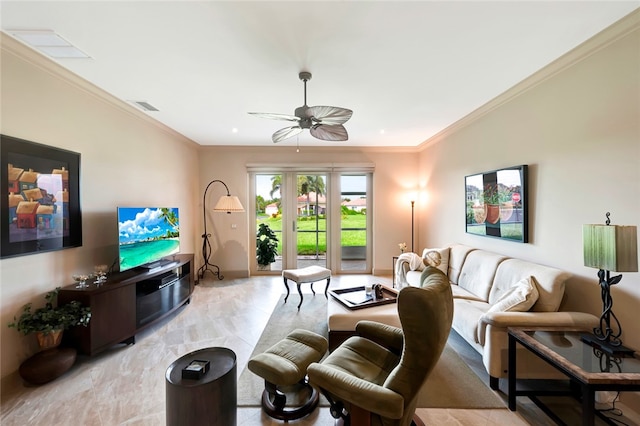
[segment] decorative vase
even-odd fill
[[[483,224],[485,221],[487,217],[487,210],[486,205],[477,205],[479,206],[474,206],[472,207],[474,215],[474,219],[476,223]]]
[[[63,331],[62,329],[58,330],[55,330],[51,332],[46,334],[42,332],[37,332],[35,333],[39,346],[41,350],[45,350],[55,348],[59,346],[61,342]]]
[[[496,224],[500,219],[500,209],[499,205],[495,204],[490,204],[486,206],[487,208],[486,222],[493,224]]]
[[[511,202],[505,202],[500,204],[500,218],[501,222],[505,222],[509,220],[511,217],[513,213],[513,203]]]
[[[258,264],[258,270],[263,271],[270,271],[271,269],[271,264],[264,265]]]

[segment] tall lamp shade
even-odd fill
[[[610,271],[621,272],[638,272],[637,234],[637,226],[626,226],[591,224],[583,225],[584,266],[591,267]]]
[[[628,226],[610,225],[610,213],[606,213],[606,225],[592,224],[583,225],[583,244],[584,266],[597,268],[603,306],[603,311],[600,317],[599,327],[594,328],[592,334],[582,336],[582,340],[606,352],[616,355],[634,353],[630,349],[623,346],[620,337],[622,333],[622,327],[612,310],[613,300],[610,292],[610,288],[621,281],[622,275],[611,276],[609,272],[638,272],[637,226]]]
[[[228,213],[237,212],[243,212],[245,211],[240,201],[237,196],[227,195],[223,195],[225,196],[220,197],[213,210],[216,212],[224,212]]]
[[[203,197],[203,210],[204,232],[202,236],[203,240],[202,252],[204,261],[197,273],[197,281],[203,278],[206,271],[210,271],[221,280],[224,278],[218,266],[210,262],[212,251],[210,240],[211,234],[207,232],[206,207],[206,198],[207,192],[210,186],[215,183],[220,183],[225,187],[227,194],[220,197],[213,209],[214,212],[225,212],[229,214],[236,212],[243,212],[245,211],[240,201],[237,196],[232,196],[227,185],[222,180],[213,180],[206,187]]]

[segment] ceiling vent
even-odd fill
[[[91,57],[81,50],[74,46],[60,35],[51,30],[6,30],[9,34],[26,44],[46,55],[56,59],[91,59]]]
[[[138,107],[143,110],[148,112],[152,112],[159,111],[157,108],[145,101],[128,101],[130,102]]]

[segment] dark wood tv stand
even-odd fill
[[[81,353],[93,355],[119,343],[134,344],[136,333],[167,316],[185,304],[189,303],[195,285],[194,254],[178,254],[171,263],[150,270],[136,269],[109,275],[106,283],[99,286],[88,282],[89,288],[80,289],[74,284],[62,288],[58,296],[58,303],[63,304],[75,300],[80,301],[83,305],[91,307],[92,316],[88,327],[77,327],[65,332],[65,342],[75,347]]]

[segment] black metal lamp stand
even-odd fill
[[[216,276],[220,281],[224,278],[218,266],[210,262],[212,251],[210,240],[211,234],[207,232],[206,209],[206,197],[209,187],[214,183],[218,182],[224,185],[227,192],[226,196],[229,201],[228,203],[221,202],[226,198],[221,198],[214,208],[214,211],[220,212],[225,210],[228,215],[233,211],[245,211],[237,198],[238,197],[232,197],[228,187],[222,180],[213,180],[206,187],[203,197],[203,210],[204,232],[202,235],[203,240],[202,253],[204,262],[197,272],[198,281],[204,277],[205,272],[209,271]]]
[[[634,350],[623,346],[620,337],[622,333],[621,325],[612,309],[613,303],[613,299],[610,292],[611,286],[621,282],[622,274],[610,277],[610,271],[598,270],[599,283],[601,290],[601,296],[603,304],[603,311],[600,317],[599,327],[593,327],[593,334],[585,334],[580,338],[590,345],[599,347],[601,350],[613,355],[629,354],[633,354]]]
[[[413,200],[411,200],[411,206],[412,210],[411,221],[412,226],[411,231],[412,237],[411,235],[412,240],[411,247],[412,252],[415,253],[414,246],[414,207],[415,201]]]

